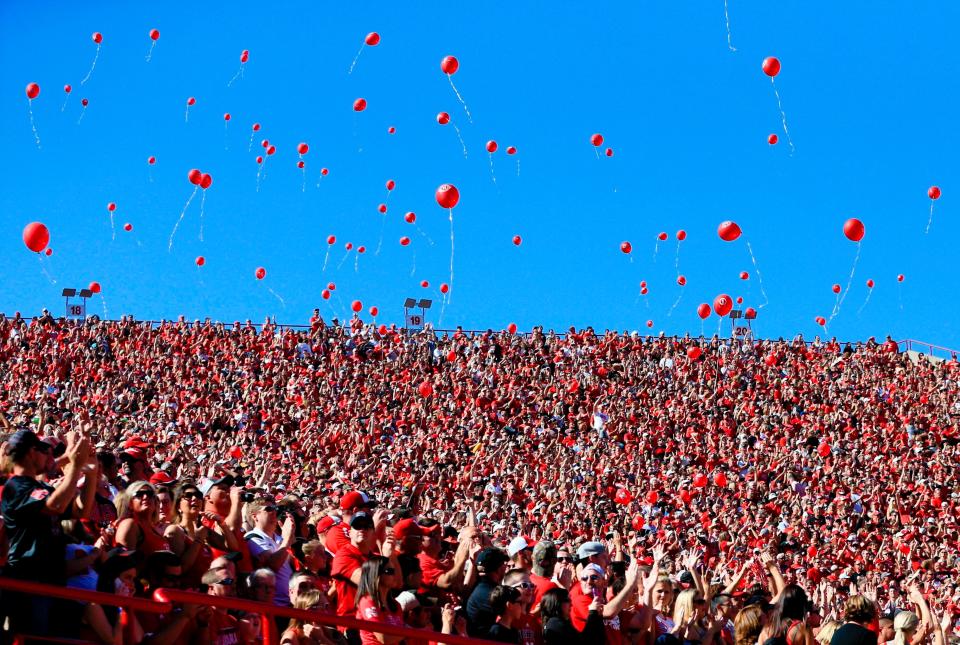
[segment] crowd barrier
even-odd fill
[[[403,626],[396,626],[325,613],[271,605],[235,597],[221,597],[175,589],[161,588],[154,590],[153,599],[120,596],[106,593],[0,577],[0,590],[52,597],[99,604],[137,611],[156,613],[167,613],[173,610],[175,604],[191,604],[261,614],[265,619],[261,621],[263,627],[264,643],[276,643],[270,627],[275,617],[294,618],[336,628],[362,630],[420,640],[431,640],[447,645],[497,645],[493,641],[450,635]],[[38,638],[28,634],[16,634],[13,644],[18,645],[28,640],[56,643],[85,643],[77,640],[53,638]]]

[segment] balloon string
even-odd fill
[[[444,318],[446,303],[447,305],[447,298],[446,294],[443,294],[441,300],[441,310],[439,318],[438,325],[442,328]]]
[[[415,273],[416,269],[416,253],[414,250],[413,253],[412,266],[411,268],[410,277],[413,277]]]
[[[776,98],[782,121],[783,128],[789,144],[791,157],[795,150],[787,125],[786,117],[782,107],[781,100],[777,89],[775,85],[774,77],[771,77],[771,82]]]
[[[338,270],[340,269],[347,258],[350,252],[348,249],[345,253],[345,254],[341,260],[338,264],[337,269]]]
[[[517,173],[517,177],[520,177],[520,160],[521,159],[517,158],[516,163]]]
[[[464,100],[457,89],[452,80],[452,75],[448,74],[448,80],[456,95],[459,101],[463,107],[465,111],[469,121],[472,125],[472,117],[470,112]]]
[[[171,233],[168,243],[168,254],[172,249],[173,241],[178,228],[183,219],[188,208],[200,186],[196,186],[193,192],[187,201]]]
[[[678,277],[680,276],[679,261],[679,255],[681,242],[678,238],[676,247],[675,258],[675,269]]]
[[[330,246],[328,245],[325,255],[323,266],[321,272],[321,273],[325,272],[328,264],[330,253]]]
[[[463,153],[465,160],[467,157],[467,148],[464,141],[462,137],[459,129],[455,123],[452,123],[453,126],[457,135],[458,139],[461,144]]]
[[[668,312],[667,317],[671,317],[674,311],[681,301],[683,296],[683,289],[681,286],[679,293],[678,298],[676,299]]]
[[[728,0],[724,0],[724,12],[725,16],[728,47],[731,52],[737,51],[735,47],[732,44],[731,31],[729,14],[728,9]]]
[[[157,41],[156,42],[155,40],[151,42],[150,50],[149,48],[148,54],[145,59],[147,63],[151,62],[153,52]]]
[[[101,291],[100,295],[102,306],[104,316],[103,317],[104,320],[109,320],[109,313],[106,301]]]
[[[115,226],[114,213],[111,211],[109,214],[111,226],[112,234],[112,240],[115,240],[116,233]]]
[[[81,112],[79,119],[78,117],[77,125],[79,125],[81,122],[85,114],[86,108],[86,106],[83,106]]]
[[[185,112],[185,123],[188,123],[189,119],[189,107],[190,109],[189,103],[186,107]]]
[[[248,144],[248,153],[252,151],[252,145],[255,133],[252,129],[250,136]]]
[[[231,87],[234,82],[243,76],[244,67],[244,63],[241,63],[239,68],[236,74],[232,77],[228,83],[227,88]]]
[[[355,273],[358,272],[359,254],[358,252],[355,256],[355,265],[354,270],[355,268]]]
[[[152,168],[149,168],[148,171],[148,178],[150,183],[154,183],[154,179],[152,173]]]
[[[225,151],[229,150],[228,135],[228,121],[224,120],[224,141]]]
[[[834,317],[839,314],[846,296],[850,289],[859,260],[862,246],[861,242],[857,242],[857,252],[849,275],[847,284],[841,295],[835,311],[828,320],[828,324]]]
[[[932,224],[933,215],[934,207],[934,203],[931,199],[930,205],[928,222],[925,231],[925,235],[928,234]]]
[[[365,47],[365,42],[361,46],[352,62],[347,75],[352,74],[352,73]]]
[[[768,305],[769,301],[763,285],[763,281],[761,273],[753,251],[749,241],[746,241],[746,245],[758,280],[758,285],[762,296],[764,300],[763,304],[759,304],[758,308],[762,308]]]
[[[200,215],[199,238],[200,243],[204,241],[203,235],[204,217],[205,193],[206,195],[205,188],[201,198]]]
[[[66,106],[68,102],[71,95],[70,93],[67,93],[64,101],[61,107],[61,112],[64,112]]]
[[[275,297],[277,298],[281,305],[284,309],[286,308],[285,301],[284,299],[271,288],[267,287],[268,291]]]
[[[264,169],[265,165],[265,160],[258,165],[257,179],[256,188],[257,192],[259,192]]]
[[[419,234],[426,239],[430,246],[434,246],[435,244],[433,240],[418,226],[420,225],[415,224],[415,227]]]
[[[88,81],[92,74],[96,66],[99,55],[101,49],[101,45],[102,44],[98,43],[95,55],[90,69],[80,84],[82,86]]]
[[[867,297],[859,309],[857,313],[858,317],[869,302],[872,295],[873,288],[870,288],[868,291]]]
[[[659,246],[659,237],[658,239],[655,243],[655,247],[653,257],[653,263],[656,263],[658,254]]]
[[[375,256],[379,256],[382,246],[383,237],[386,215],[381,216],[381,224],[377,247],[374,254]]]
[[[29,118],[33,135],[34,135],[36,144],[39,150],[41,148],[41,144],[39,135],[36,127],[32,110],[32,99],[28,99],[28,110]]]
[[[302,183],[301,192],[305,194],[306,178],[306,169],[305,165],[303,169],[302,167]]]
[[[42,273],[45,277],[50,283],[50,284],[55,285],[57,281],[49,274],[44,264],[43,258],[41,253],[37,253],[38,262],[40,263]]]
[[[495,186],[497,183],[494,170],[494,163],[492,153],[489,154],[489,162],[491,177]]]
[[[838,292],[835,297],[835,302],[833,306],[831,315],[830,320],[837,315],[840,299],[841,294]]]
[[[449,210],[450,234],[450,279],[448,297],[449,301],[452,302],[452,294],[454,282],[454,226],[453,211],[451,207]]]
[[[904,310],[903,309],[902,296],[902,283],[898,282],[898,302],[900,311]]]
[[[596,158],[598,160],[600,159],[599,154],[599,148],[598,146],[594,146]]]

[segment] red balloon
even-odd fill
[[[336,286],[334,282],[330,282],[329,284],[328,282],[327,289],[329,289],[330,291],[334,291],[336,290]]]
[[[515,235],[512,240],[514,245],[519,246],[521,245],[522,241],[522,239],[520,235]]]
[[[651,505],[653,505],[657,503],[659,499],[659,496],[657,492],[652,490],[647,493],[646,497],[646,501]]]
[[[388,129],[388,134],[395,134],[396,130],[397,129],[393,126],[390,126]]]
[[[777,76],[781,69],[781,62],[775,57],[771,57],[764,58],[762,65],[763,72],[768,76],[772,78]]]
[[[838,284],[833,284],[832,289],[833,293],[838,294],[841,292],[841,286]]]
[[[352,242],[348,242],[345,244],[345,248],[347,251],[352,250],[353,246]]]
[[[95,294],[100,293],[102,289],[99,283],[93,280],[88,286],[88,290]]]
[[[188,173],[188,179],[190,183],[199,186],[202,180],[203,175],[199,169],[191,169]]]
[[[872,289],[874,287],[874,283],[875,284],[873,279],[869,279],[866,281],[866,285],[867,287]]]
[[[748,280],[749,278],[749,273],[746,271],[742,271],[740,274],[740,279],[743,280]]]
[[[65,84],[64,87],[64,92],[68,94],[70,94],[72,91],[72,86],[69,84]]]
[[[612,148],[608,147],[605,151],[605,155],[608,157],[612,157],[614,156],[614,152]]]
[[[395,184],[394,180],[390,179],[385,183],[387,191],[391,191],[395,188]]]
[[[703,488],[707,485],[708,481],[706,475],[702,473],[699,473],[694,476],[693,481],[694,486],[698,488]]]
[[[753,307],[748,307],[744,313],[744,317],[751,320],[757,318],[757,312]],[[738,298],[738,303],[742,303],[742,298]]]
[[[509,146],[508,148],[507,146],[506,152],[508,155],[512,155],[516,154],[517,150],[517,148],[513,146]]]
[[[625,241],[620,244],[620,250],[625,254],[630,254],[632,251],[632,246],[629,241]]]
[[[679,496],[681,500],[684,504],[688,504],[692,501],[692,496],[687,489],[681,489],[679,492]]]
[[[44,252],[45,255],[49,257],[50,256],[52,256],[53,252],[52,248],[49,248],[48,246]]]
[[[831,448],[828,442],[824,442],[819,445],[817,450],[819,455],[824,458],[828,457],[831,453]]]
[[[297,148],[298,152],[300,155],[307,154],[309,147],[307,143],[302,142],[298,144]]]
[[[190,106],[194,105],[196,102],[196,101],[195,97],[192,97],[192,96],[187,99],[187,105]]]
[[[303,160],[299,160],[301,161],[298,161],[297,166],[298,168],[302,169],[305,167],[305,163]]]
[[[646,288],[647,286],[647,282],[644,280],[643,279],[640,283],[640,287],[642,288]]]
[[[399,241],[401,246],[406,246],[410,244],[410,238],[405,236],[402,236]]]
[[[646,326],[649,328],[651,328],[654,326],[654,322],[651,320],[647,320],[646,322]]]
[[[81,104],[84,108],[85,107],[87,106],[89,102],[87,98],[82,98],[81,100]]]
[[[642,287],[640,291],[641,295],[646,295],[648,294],[648,290],[647,287]]]
[[[321,175],[326,176],[327,176],[329,172],[328,168],[322,168],[321,171]]]
[[[681,275],[677,277],[677,284],[680,286],[685,286],[687,281],[686,280],[685,276]]]
[[[658,238],[660,241],[664,241],[668,239],[668,236],[666,232],[662,232],[658,234]]]
[[[357,252],[360,254],[364,254],[366,250],[365,246],[362,246],[362,245],[357,248]]]
[[[697,308],[697,312],[698,316],[702,319],[707,319],[711,314],[711,308],[709,304],[705,303],[701,303]]]
[[[149,156],[148,159],[148,164],[153,165],[156,163],[156,159],[155,156]]]
[[[507,331],[511,334],[515,334],[517,331],[517,325],[514,323],[509,323],[507,327]]]
[[[941,195],[941,189],[937,186],[931,186],[928,190],[928,197],[933,200],[939,199]]]
[[[902,274],[898,274],[897,279],[897,281],[902,283],[904,280],[904,275]]]
[[[336,241],[336,236],[334,235],[329,235],[327,239],[328,246],[329,245],[333,245]]]
[[[48,228],[43,224],[39,222],[32,222],[25,227],[22,235],[25,245],[32,251],[38,253],[44,250],[47,246],[49,242],[50,236]]]
[[[429,282],[426,280],[422,280],[421,283],[420,282],[422,288],[428,288],[429,286]]]
[[[451,209],[459,203],[460,195],[456,187],[451,184],[443,184],[436,189],[435,197],[437,202],[441,207]]]
[[[687,349],[687,355],[690,360],[696,360],[701,356],[702,352],[701,348],[697,347],[698,346],[694,346]]]
[[[29,100],[35,99],[39,95],[40,91],[40,86],[36,83],[29,83],[26,87],[26,94]]]
[[[321,297],[326,300],[328,300],[329,299],[331,294],[329,290],[325,289],[321,291]]]
[[[456,360],[457,354],[456,356],[456,352],[452,351],[450,351],[447,355],[447,360],[448,362],[452,362]]]
[[[416,216],[414,212],[407,212],[404,216],[405,222],[413,224],[416,220]]]
[[[367,106],[367,101],[363,98],[359,98],[354,101],[353,107],[353,111],[360,112],[365,110]]]
[[[728,480],[724,472],[719,472],[714,477],[714,481],[715,485],[722,488],[727,486]]]
[[[112,212],[116,210],[116,204],[113,202],[111,202],[107,204],[107,210],[111,212]]]
[[[195,259],[195,263],[198,267],[203,266],[204,266],[205,262],[205,258],[203,256],[199,256]]]
[[[100,44],[101,43],[103,38],[101,33],[99,32],[94,32],[92,35],[92,39],[94,43]]]
[[[212,176],[208,174],[203,173],[200,184],[201,188],[205,190],[209,188],[212,184]]]
[[[743,298],[740,296],[739,295],[736,299],[736,303],[738,304],[742,304],[743,302]]]
[[[262,155],[258,155],[256,158],[256,162],[259,164],[263,163],[263,157]]]
[[[418,387],[418,391],[421,397],[425,398],[430,396],[433,392],[433,388],[431,383],[424,381]]]
[[[352,302],[351,307],[354,312],[358,313],[362,310],[363,306],[362,307],[362,302],[358,300],[356,300]]]
[[[155,29],[151,29],[149,33],[149,36],[152,40],[156,41],[160,38],[160,34],[159,30]]]
[[[844,223],[843,230],[845,236],[852,241],[856,242],[860,242],[864,236],[865,232],[865,228],[862,222],[858,219],[854,218],[850,218]]]
[[[451,75],[457,72],[459,67],[459,63],[457,59],[453,56],[447,56],[442,59],[441,64],[441,70],[446,74]]]
[[[128,232],[133,230],[133,225],[130,223],[125,223],[123,229]]]
[[[679,241],[684,241],[687,235],[684,230],[679,230],[676,234],[676,239]]]
[[[445,112],[439,112],[436,117],[438,124],[444,125],[448,124],[450,120],[450,115]]]
[[[590,136],[590,143],[596,147],[600,147],[604,140],[602,134],[596,133]]]
[[[246,50],[242,50],[240,57],[240,61],[242,64],[247,62],[249,58],[249,50],[244,49]]]
[[[776,134],[770,133],[767,138],[768,144],[773,145],[774,145],[778,143],[778,135]]]
[[[614,498],[614,503],[621,505],[628,505],[632,500],[632,496],[628,490],[621,488],[616,491]]]
[[[445,283],[440,284],[440,289],[441,293],[446,294],[449,290],[449,285]]]
[[[259,131],[261,128],[261,127],[260,123],[254,123],[252,126],[252,131],[255,132]]]
[[[376,317],[378,315],[379,311],[377,307],[372,305],[369,309],[369,313],[372,317]]]
[[[365,38],[365,44],[371,46],[375,46],[379,44],[380,40],[380,35],[376,32],[369,32]]]
[[[742,232],[739,226],[734,221],[723,221],[718,227],[718,236],[724,241],[731,242],[739,238]]]
[[[255,271],[255,275],[256,279],[261,280],[265,277],[266,273],[266,269],[262,267],[258,267]]]
[[[714,310],[718,316],[724,317],[732,311],[733,302],[730,296],[725,294],[720,294],[715,299],[713,305]]]
[[[778,357],[774,354],[769,354],[765,359],[765,365],[772,367],[776,365],[778,361]]]
[[[276,152],[276,148],[274,145],[270,145],[266,150],[266,152],[268,156],[272,155]]]
[[[378,211],[381,213],[386,213],[387,211],[387,205],[382,203],[378,205]]]
[[[491,154],[497,150],[498,146],[497,142],[493,140],[489,140],[486,144],[486,150]]]
[[[268,139],[263,139],[261,142],[261,147],[265,149],[268,147],[269,147],[270,144]]]
[[[817,316],[815,320],[816,323],[821,326],[825,326],[826,322],[825,318],[821,316]]]

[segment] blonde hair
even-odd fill
[[[834,634],[841,624],[837,620],[829,619],[822,623],[814,639],[821,645],[830,645]]]
[[[304,610],[308,610],[319,603],[321,599],[321,594],[317,589],[312,589],[301,594],[297,595],[293,603],[294,608]],[[303,621],[297,618],[292,618],[288,626],[288,630],[299,630],[303,625]]]
[[[910,639],[909,637],[910,633],[916,630],[919,623],[919,618],[914,612],[908,611],[901,611],[896,614],[893,623],[893,628],[895,632],[894,641],[894,645],[907,645]]]
[[[751,605],[741,610],[736,616],[734,620],[735,645],[756,645],[758,639],[763,627],[761,619],[763,613],[761,608],[756,605]]]
[[[844,609],[844,619],[850,622],[857,622],[866,624],[872,622],[876,615],[876,606],[870,599],[862,595],[854,595],[849,598],[846,603]]]
[[[142,489],[150,489],[156,496],[156,491],[153,485],[146,481],[138,481],[132,483],[116,496],[114,502],[116,509],[118,522],[133,516],[130,506],[133,497]],[[150,519],[153,524],[159,521],[159,504],[154,506],[153,513]]]
[[[675,625],[681,625],[686,623],[695,613],[694,602],[695,597],[700,593],[698,589],[686,589],[676,596],[673,614],[673,621]]]

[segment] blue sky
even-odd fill
[[[60,288],[98,280],[105,290],[90,312],[162,317],[304,321],[316,305],[328,319],[355,299],[379,307],[382,322],[400,322],[404,297],[431,297],[438,303],[427,319],[439,320],[439,283],[448,281],[449,237],[447,214],[434,203],[434,189],[445,181],[457,185],[455,279],[443,326],[504,328],[508,324],[633,329],[700,333],[695,306],[725,292],[756,306],[764,302],[744,242],[752,243],[769,301],[755,327],[762,337],[819,333],[813,318],[832,313],[834,283],[845,285],[857,248],[841,234],[844,220],[858,216],[868,229],[851,289],[829,332],[847,340],[892,334],[960,348],[953,248],[957,234],[955,106],[959,53],[952,45],[960,14],[956,3],[728,2],[734,52],[727,47],[723,0],[624,3],[281,3],[4,3],[0,8],[0,59],[4,64],[0,113],[6,147],[0,178],[2,311],[61,310]],[[204,241],[199,241],[199,196],[192,202],[169,253],[167,239],[192,189],[185,176],[194,167],[215,179],[205,198]],[[23,225],[37,219],[51,227],[53,256],[42,261],[55,286],[20,240]],[[770,54],[784,65],[777,82],[796,152],[789,155],[771,85],[759,65]],[[277,147],[257,192],[257,163],[247,150],[251,123]],[[470,123],[438,65],[450,53],[461,61],[454,80],[473,114]],[[43,88],[32,106],[43,149],[34,145],[23,87],[33,80]],[[715,228],[726,218],[739,222],[745,236],[731,245],[718,240]],[[382,43],[363,52],[352,75],[349,66],[368,31],[380,32]],[[438,111],[450,112],[469,149],[465,160],[453,128],[435,123]],[[345,240],[368,247],[355,272],[353,253],[338,269]],[[597,159],[588,138],[601,132],[616,155]],[[933,183],[943,188],[929,235],[924,234]],[[93,77],[80,88],[95,51],[94,30],[105,36]],[[686,230],[678,261],[688,285],[677,287],[674,233]],[[295,146],[309,142],[305,193]],[[243,79],[228,88],[243,49],[251,51]],[[397,182],[384,217],[376,210],[390,178]],[[339,238],[326,271],[321,271],[329,233]],[[152,27],[162,32],[151,61],[145,62]],[[493,182],[484,142],[497,140]],[[319,295],[329,280],[339,287],[328,304]],[[117,202],[115,241],[105,205]],[[415,211],[423,236],[402,219],[406,211]],[[183,111],[188,96],[198,98],[186,124]],[[623,239],[633,243],[632,261],[618,250]],[[877,284],[861,314],[868,277]],[[357,96],[369,101],[363,114],[351,110]],[[64,112],[63,84],[75,87]],[[669,232],[654,261],[656,235]],[[638,300],[641,279],[649,285],[649,295]],[[91,102],[78,126],[82,96]],[[258,265],[269,272],[262,282],[253,277]],[[768,133],[779,133],[779,145],[767,145]],[[316,186],[321,166],[331,172]]]

